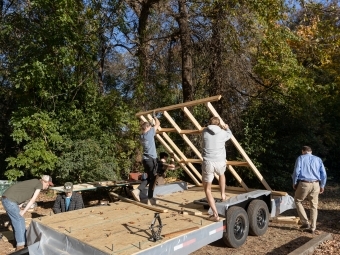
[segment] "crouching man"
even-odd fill
[[[53,207],[53,211],[55,214],[70,211],[76,210],[84,208],[84,204],[83,202],[82,195],[78,193],[73,191],[73,184],[70,182],[66,182],[64,185],[64,193],[58,195],[56,199]]]
[[[26,244],[26,231],[25,220],[23,216],[36,200],[39,194],[42,189],[48,189],[49,186],[53,186],[52,179],[49,175],[43,175],[40,180],[38,179],[33,179],[19,182],[11,186],[3,193],[2,198],[2,204],[6,211],[11,221],[16,242],[16,251],[20,250],[24,248]],[[27,200],[29,200],[24,209],[20,211],[21,204]]]

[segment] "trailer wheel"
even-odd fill
[[[243,208],[236,206],[232,206],[234,207],[230,207],[227,211],[226,224],[226,232],[223,233],[223,240],[228,247],[236,248],[239,247],[244,244],[248,235],[249,229],[249,223],[248,216],[246,212]]]
[[[256,199],[252,201],[249,205],[247,210],[249,221],[249,232],[251,235],[258,236],[264,235],[267,230],[269,223],[269,211],[267,205],[264,201]]]

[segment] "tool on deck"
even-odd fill
[[[151,224],[150,228],[152,236],[147,240],[155,242],[161,239],[161,231],[163,226],[162,223],[159,213],[155,213],[154,218]],[[158,220],[158,224],[156,227],[155,225],[157,219]],[[155,228],[158,228],[156,231]]]

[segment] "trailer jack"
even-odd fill
[[[161,231],[163,226],[162,223],[159,213],[155,213],[154,218],[150,226],[151,234],[153,235],[147,240],[155,242],[161,239]],[[157,219],[158,220],[158,224],[156,227],[155,225]],[[155,230],[156,229],[158,230]]]

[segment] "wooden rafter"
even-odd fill
[[[200,173],[192,163],[201,163],[203,159],[199,149],[198,150],[187,135],[191,135],[200,134],[203,130],[203,128],[187,107],[192,107],[200,104],[204,104],[213,116],[220,118],[221,124],[225,124],[211,103],[212,102],[220,100],[221,95],[215,96],[178,104],[137,113],[136,116],[145,121],[152,121],[152,117],[150,114],[153,112],[162,112],[164,116],[168,121],[172,127],[160,127],[158,128],[156,137],[168,152],[174,153],[175,159],[194,182],[196,186],[201,186],[202,177]],[[261,174],[238,142],[232,134],[231,141],[235,147],[243,157],[244,161],[226,161],[228,169],[246,192],[250,190],[232,166],[246,166],[250,168],[258,178],[267,190],[272,190]],[[168,111],[181,109],[196,128],[191,130],[182,130],[171,116]],[[196,154],[197,158],[191,159],[186,157],[183,153],[172,140],[168,134],[174,132],[178,133],[184,141],[188,144],[192,151]]]
[[[252,162],[246,153],[240,145],[234,136],[232,134],[231,140],[234,145],[248,164],[258,178],[267,190],[272,190],[268,184],[260,173],[256,167]],[[225,125],[224,121],[222,119],[216,111],[215,109],[210,102],[206,102],[206,105],[211,113],[216,117],[219,117],[222,125]]]
[[[217,95],[219,96],[214,96],[202,99],[192,101],[178,104],[155,109],[143,112],[140,112],[136,114],[136,117],[141,117],[139,116],[150,114],[154,112],[152,111],[158,112],[162,112],[172,110],[181,109],[185,107],[189,107],[194,106],[208,102],[220,101],[221,95]]]

